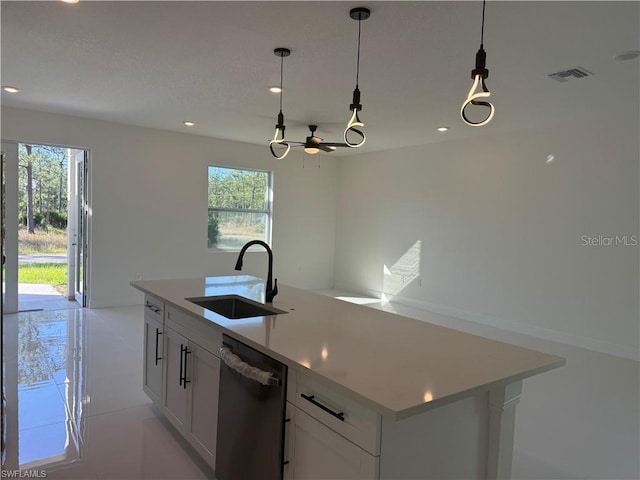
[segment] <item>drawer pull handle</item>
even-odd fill
[[[147,303],[146,306],[148,308],[154,312],[157,313],[158,313],[162,310],[160,308],[150,303]]]
[[[328,413],[342,421],[345,421],[344,412],[336,412],[324,405],[323,405],[316,400],[314,395],[306,395],[302,392],[301,397]]]

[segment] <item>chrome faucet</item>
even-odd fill
[[[275,279],[274,286],[272,287],[273,254],[271,249],[267,243],[259,240],[254,240],[245,244],[240,251],[234,270],[241,271],[243,264],[243,256],[248,248],[253,245],[260,245],[264,247],[268,254],[268,275],[266,285],[265,299],[266,303],[272,303],[274,297],[278,294],[277,279]]]

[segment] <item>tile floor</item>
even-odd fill
[[[6,470],[47,471],[47,478],[108,479],[207,479],[207,468],[186,449],[168,423],[157,414],[149,399],[142,391],[142,306],[91,310],[82,309],[30,312],[4,316],[4,356],[7,403],[7,435]]]

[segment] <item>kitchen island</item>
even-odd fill
[[[167,357],[171,334],[179,334],[193,343],[196,354],[192,355],[196,366],[198,347],[202,350],[202,366],[209,365],[210,374],[215,377],[216,360],[223,332],[288,366],[287,415],[293,419],[285,447],[288,464],[284,471],[285,478],[510,478],[516,404],[520,400],[522,379],[562,366],[562,358],[506,344],[280,284],[273,306],[286,314],[231,320],[186,300],[193,297],[236,295],[264,303],[264,280],[244,275],[193,279],[137,281],[131,284],[146,294],[145,305],[153,318],[145,323],[145,390],[189,440],[189,425],[197,427],[198,422],[177,419],[166,403],[173,400],[163,383],[172,373]],[[191,444],[215,468],[215,440],[191,431]],[[332,411],[339,409],[345,414],[342,420],[304,400],[312,396]],[[217,386],[202,394],[217,406]],[[197,405],[195,393],[183,401],[188,405]],[[197,380],[190,388],[198,388]]]

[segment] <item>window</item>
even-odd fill
[[[262,240],[269,243],[270,239],[271,209],[271,173],[266,171],[244,170],[222,167],[208,166],[208,249],[238,250],[247,242],[253,240]]]

